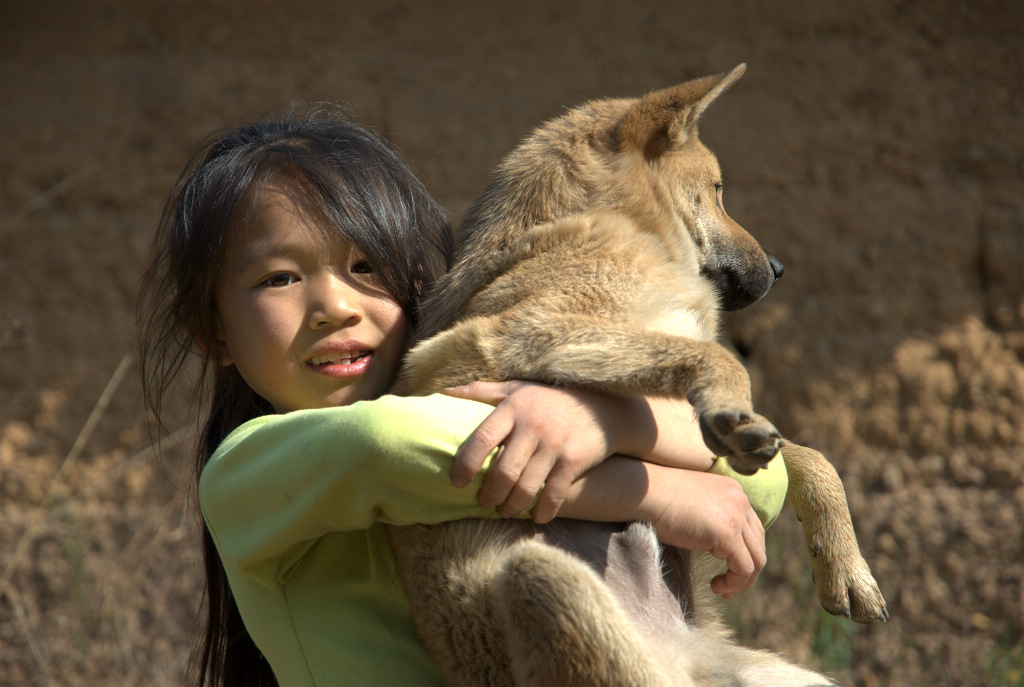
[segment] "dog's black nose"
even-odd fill
[[[782,277],[784,270],[784,266],[779,260],[772,256],[769,256],[769,260],[774,276],[776,282]]]

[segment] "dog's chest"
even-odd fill
[[[686,266],[669,262],[645,272],[641,283],[637,284],[629,306],[634,324],[646,330],[697,340],[713,340],[718,336],[719,318],[716,296],[712,287],[706,280]]]

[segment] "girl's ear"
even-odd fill
[[[182,320],[194,344],[201,354],[218,365],[226,367],[234,363],[227,344],[221,336],[221,325],[218,316],[216,325],[217,337],[211,342],[200,334],[197,327],[189,318],[182,316]]]
[[[226,367],[233,364],[233,359],[227,344],[223,339],[217,338],[213,344],[213,350],[208,350],[207,346],[197,343],[206,356],[221,366]]]
[[[225,341],[219,338],[215,339],[212,344],[205,341],[200,337],[192,335],[192,339],[194,344],[199,350],[201,354],[218,365],[223,366],[230,366],[233,362],[229,349]]]
[[[210,343],[196,341],[206,356],[222,367],[226,367],[233,364],[233,360],[227,343],[223,337],[222,326],[218,315],[216,325],[216,338]]]

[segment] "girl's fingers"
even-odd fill
[[[547,490],[545,484],[557,457],[552,451],[537,447],[523,465],[517,480],[511,488],[504,501],[498,508],[498,513],[504,517],[512,517],[521,513],[530,507],[542,489]]]
[[[443,389],[441,393],[454,397],[472,400],[496,406],[504,400],[517,388],[523,384],[519,382],[493,382],[477,381],[469,384]]]
[[[540,524],[548,523],[555,518],[564,501],[575,478],[575,474],[569,469],[560,469],[556,468],[549,473],[540,498],[532,513],[533,521]]]
[[[497,405],[491,413],[467,439],[457,453],[452,471],[452,483],[459,487],[467,485],[477,476],[488,456],[500,445],[501,450],[493,460],[478,495],[478,502],[486,508],[497,507],[501,515],[508,517],[521,513],[537,500],[533,515],[537,522],[547,522],[555,517],[576,477],[606,458],[610,447],[605,433],[592,405],[580,400],[579,393],[555,389],[541,384],[514,381],[510,382],[476,382],[443,390],[448,395]]]
[[[760,573],[764,568],[767,562],[767,558],[765,538],[765,532],[762,524],[757,516],[752,513],[751,517],[753,521],[746,535],[749,549],[751,553],[754,566],[754,572],[747,586],[749,588],[756,580]]]
[[[506,438],[501,451],[491,464],[478,495],[478,503],[485,508],[496,508],[507,501],[524,470],[538,447],[533,437],[519,438],[514,432]]]
[[[464,487],[474,479],[488,456],[506,440],[514,426],[515,414],[505,407],[498,407],[488,415],[460,447],[455,456],[451,476],[452,484],[458,487]]]
[[[726,572],[715,577],[711,582],[713,591],[727,599],[731,598],[745,589],[751,581],[751,577],[754,573],[754,564],[749,552],[745,548],[741,548],[726,560],[728,568]]]
[[[742,545],[727,560],[728,571],[712,579],[712,589],[724,598],[729,599],[749,588],[756,580],[767,561],[764,537],[764,529],[756,515],[751,513],[748,517],[747,525],[742,531]]]

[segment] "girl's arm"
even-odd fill
[[[496,516],[494,510],[481,507],[476,498],[484,477],[482,473],[465,490],[452,487],[450,476],[452,457],[470,432],[492,412],[484,405],[441,396],[410,398],[386,397],[341,408],[304,411],[260,418],[238,428],[223,443],[201,473],[198,493],[206,522],[226,565],[268,585],[286,579],[323,534],[363,530],[378,522],[400,525]],[[631,459],[612,457],[569,486],[562,515],[601,521],[650,520],[665,542],[708,551],[728,561],[732,576],[717,584],[718,591],[730,594],[740,590],[759,570],[757,527],[746,525],[752,510],[735,481],[700,472],[667,468]],[[755,567],[752,576],[742,549],[747,548]]]
[[[497,407],[461,447],[452,470],[452,481],[457,487],[470,483],[494,448],[502,449],[493,461],[478,496],[480,504],[508,517],[522,512],[541,494],[531,514],[541,524],[554,518],[573,481],[612,454],[619,454],[670,467],[707,471],[713,463],[713,455],[703,442],[693,409],[685,400],[653,397],[619,397],[567,388],[520,382],[478,382],[446,391],[450,395],[486,402]]]
[[[721,461],[714,466],[719,475],[706,472],[715,460],[703,440],[692,407],[686,401],[667,398],[621,397],[521,382],[497,383],[478,382],[446,392],[497,406],[460,448],[453,472],[453,484],[474,477],[480,464],[500,445],[502,450],[492,461],[479,493],[480,504],[509,517],[527,508],[540,490],[541,495],[531,514],[540,523],[559,516],[594,521],[651,521],[664,544],[709,553],[727,563],[727,571],[712,579],[712,590],[728,599],[751,586],[766,563],[764,526],[781,510],[787,483],[784,465],[778,457],[769,469],[747,478],[735,474]],[[756,510],[747,492],[756,495]]]

